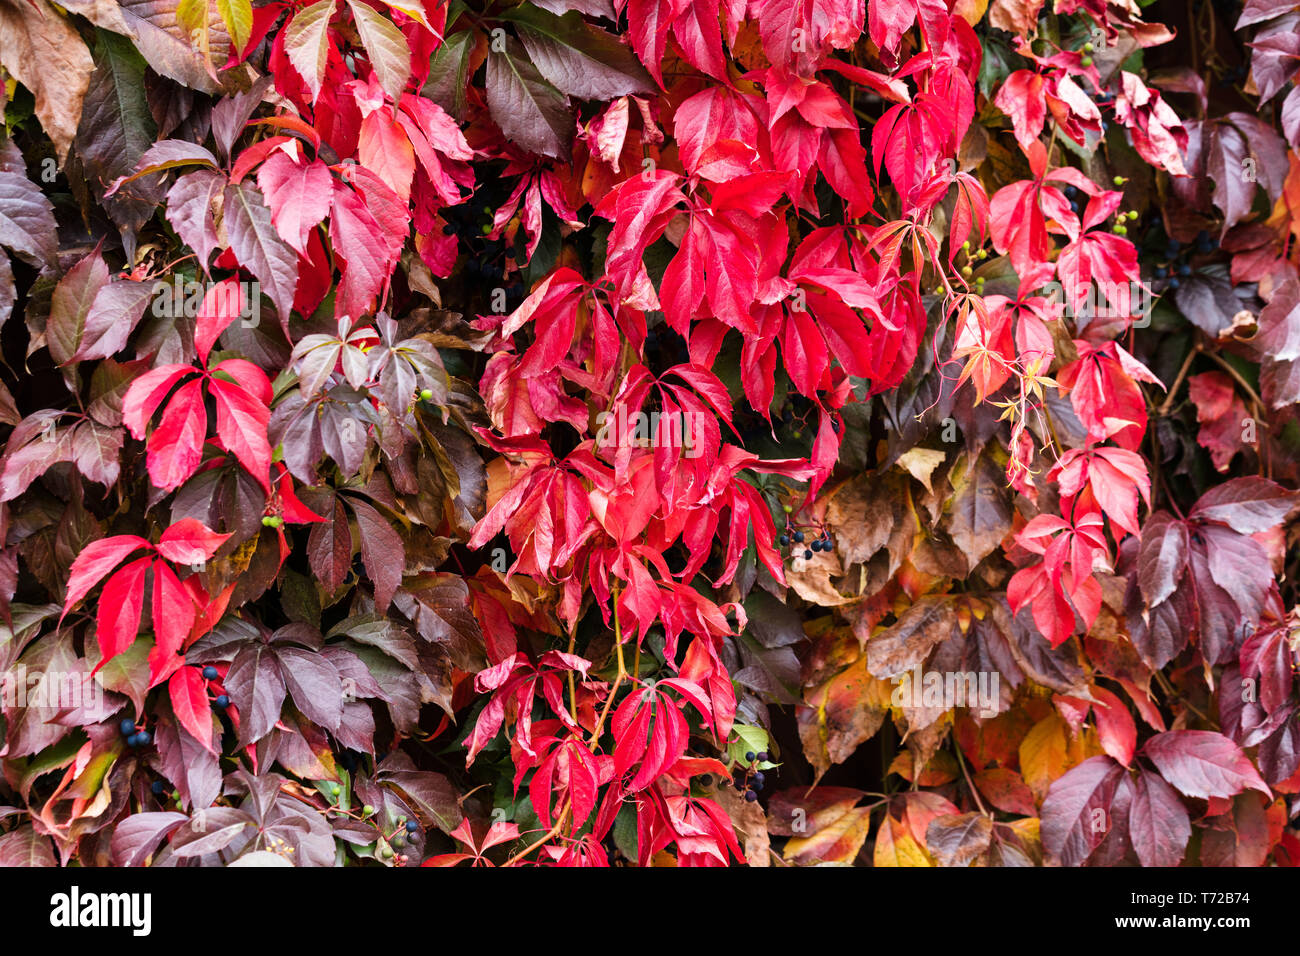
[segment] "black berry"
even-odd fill
[[[204,679],[209,681],[217,679],[219,675],[217,669],[211,665],[203,667],[202,675]]]
[[[119,725],[119,729],[122,735],[130,737],[135,734],[136,729],[134,721],[123,717]]]

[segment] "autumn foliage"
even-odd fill
[[[1300,857],[1292,816],[1300,786],[1295,490],[1300,480],[1300,9],[1288,0],[867,0],[317,0],[0,0],[0,324],[0,437],[0,864],[193,866],[278,858],[299,865],[1293,865]]]

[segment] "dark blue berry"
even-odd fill
[[[151,783],[151,791],[156,796],[161,796],[165,791],[165,787],[162,781],[156,780]]]
[[[790,545],[790,539],[789,535],[785,534],[781,534],[779,540],[780,545],[783,547]]]
[[[1169,284],[1169,289],[1178,289],[1180,285],[1179,279],[1176,277],[1170,279]]]
[[[810,545],[810,550],[814,552],[820,552],[822,549],[821,540],[814,540]]]
[[[750,751],[745,753],[745,760],[752,763],[755,759],[756,754],[752,751]]]
[[[761,771],[755,773],[750,784],[755,790],[762,789],[765,781],[765,776]]]
[[[417,821],[412,819],[408,819],[405,825],[407,832],[414,832],[419,829],[419,825]]]
[[[753,802],[758,799],[758,795],[755,791],[751,790],[746,790],[744,795],[744,799],[748,802]]]
[[[137,740],[137,746],[143,747],[149,745],[152,739],[150,733],[142,730],[135,735],[135,739]]]
[[[767,751],[762,751],[757,754],[757,759],[761,762],[765,762],[769,760],[769,755]]]
[[[811,550],[805,549],[803,556],[805,560],[809,560],[813,557],[813,553]]]
[[[803,543],[805,539],[805,534],[801,531],[795,531],[793,535],[793,540],[797,543]]]
[[[223,694],[217,697],[214,702],[217,707],[221,709],[224,709],[229,706],[230,700],[229,695]]]
[[[204,679],[209,681],[217,679],[219,675],[217,670],[213,665],[208,665],[203,668],[202,675]]]
[[[1178,272],[1180,276],[1185,277],[1190,276],[1192,272],[1191,266],[1185,263],[1179,266]]]
[[[123,736],[130,736],[134,734],[136,730],[134,721],[124,717],[119,724],[119,730]]]

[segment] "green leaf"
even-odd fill
[[[746,764],[745,756],[747,752],[760,753],[769,750],[769,737],[767,731],[760,727],[738,723],[733,725],[733,732],[738,738],[729,745],[728,753],[732,760]]]

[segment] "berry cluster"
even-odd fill
[[[125,738],[128,746],[134,748],[142,748],[148,746],[152,741],[152,737],[149,731],[138,727],[135,721],[128,718],[123,718],[119,725],[120,734]]]
[[[1192,254],[1209,255],[1218,249],[1218,241],[1205,230],[1201,230],[1192,244],[1185,246],[1171,237],[1163,252],[1164,263],[1156,268],[1153,276],[1157,279],[1168,279],[1168,289],[1175,290],[1180,287],[1180,280],[1191,276],[1195,269],[1188,259]]]
[[[214,697],[212,702],[213,706],[219,710],[224,710],[230,705],[230,699],[228,695],[223,692]],[[214,681],[218,679],[219,675],[217,668],[211,665],[206,665],[202,671],[202,676],[205,681]],[[265,517],[262,523],[266,523]]]
[[[750,751],[745,754],[746,766],[740,779],[732,782],[736,789],[743,794],[744,798],[747,802],[757,801],[759,791],[763,789],[766,780],[764,772],[758,769],[757,765],[769,762],[769,752],[763,751],[757,753]]]
[[[807,536],[804,531],[793,527],[787,522],[786,530],[779,537],[779,542],[782,548],[790,547],[794,545],[806,545],[801,553],[804,560],[809,560],[818,552],[831,552],[834,546],[833,540],[829,532],[824,528],[817,529],[817,536],[810,542],[806,542]],[[796,546],[795,552],[799,551]]]
[[[401,851],[419,836],[419,823],[415,820],[407,818],[403,815],[397,817],[396,823],[398,828],[386,837],[387,845],[381,849],[380,856],[386,860],[392,860],[398,865],[406,865],[411,857]],[[368,810],[373,813],[374,808],[367,805],[363,812]]]

